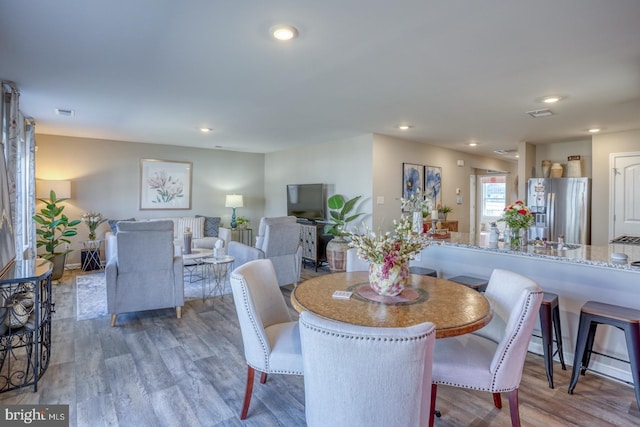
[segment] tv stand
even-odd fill
[[[302,247],[302,251],[303,265],[306,262],[310,262],[315,266],[315,270],[324,263],[326,262],[326,241],[323,236],[324,225],[316,223],[315,221],[311,222],[302,221],[298,220],[301,228],[300,235],[300,240]]]

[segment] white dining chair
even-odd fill
[[[370,263],[367,261],[363,260],[358,256],[357,252],[358,248],[348,248],[346,255],[346,267],[345,265],[346,272],[365,271],[369,271],[369,267]]]
[[[231,274],[230,281],[242,336],[246,362],[248,367],[245,394],[240,419],[246,419],[251,399],[255,370],[261,373],[260,383],[264,384],[269,373],[302,375],[303,371],[298,321],[293,321],[280,289],[274,267],[270,259],[259,259],[247,263],[235,269]]]
[[[435,326],[429,322],[403,328],[368,327],[339,322],[320,317],[308,311],[303,311],[300,317],[300,333],[304,368],[305,414],[308,427],[342,426],[347,427],[426,426],[429,422],[432,360],[435,337]]]
[[[473,333],[449,338],[439,339],[436,344],[434,355],[432,397],[432,407],[435,406],[438,384],[489,392],[493,394],[494,403],[497,408],[502,408],[501,393],[508,393],[512,426],[520,426],[518,402],[518,390],[529,343],[544,293],[533,280],[513,272],[497,269],[492,274],[484,295],[490,301],[493,312],[492,320],[483,328]],[[433,425],[435,415],[431,412],[429,426]]]

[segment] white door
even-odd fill
[[[476,226],[478,231],[489,230],[491,222],[496,222],[501,217],[506,204],[506,175],[500,174],[494,175],[478,175],[476,185]],[[504,223],[498,223],[500,229],[504,230]]]
[[[640,153],[621,153],[619,154],[612,154],[613,174],[613,228],[613,238],[625,235],[632,236],[640,236]]]

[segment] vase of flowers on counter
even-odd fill
[[[505,207],[502,217],[497,221],[504,222],[509,227],[511,248],[514,248],[526,245],[527,230],[533,223],[534,217],[530,210],[522,201],[519,200]]]

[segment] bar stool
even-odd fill
[[[410,271],[412,274],[416,274],[426,276],[437,277],[437,271],[429,268],[414,266],[410,266]]]
[[[553,356],[557,353],[561,364],[562,370],[566,370],[563,352],[562,339],[562,334],[560,320],[560,312],[559,308],[558,295],[550,292],[544,292],[543,299],[539,311],[541,330],[541,335],[532,334],[542,339],[543,345],[543,351],[546,374],[550,388],[554,389],[553,380]],[[553,332],[555,331],[556,352],[553,351]]]
[[[473,277],[464,275],[461,275],[446,279],[454,282],[465,285],[479,292],[484,292],[488,284],[488,279],[482,278]]]
[[[592,350],[597,326],[601,324],[613,326],[624,331],[637,403],[640,408],[640,310],[614,305],[592,301],[588,301],[581,308],[578,333],[571,380],[568,391],[572,395],[581,373],[584,376],[588,368],[591,352],[606,357],[618,359]]]
[[[543,340],[543,355],[549,387],[553,389],[553,356],[557,353],[561,364],[562,370],[566,370],[562,344],[562,336],[558,295],[548,292],[544,292],[543,300],[539,310],[540,321],[541,325],[541,335],[532,334]],[[484,292],[488,284],[488,279],[479,278],[461,275],[453,277],[448,280],[465,285],[480,292]],[[556,352],[553,351],[553,332],[555,331]]]

